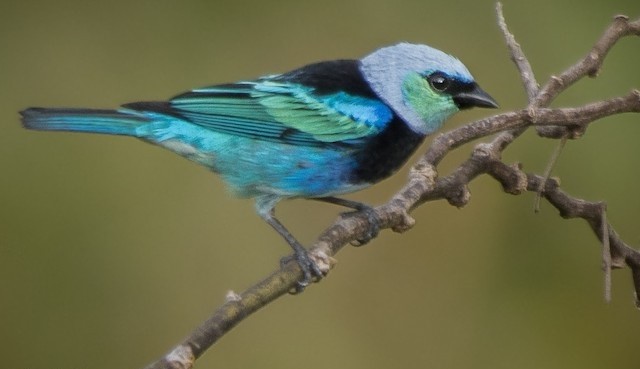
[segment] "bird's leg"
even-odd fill
[[[363,203],[351,200],[330,196],[329,197],[311,198],[314,200],[325,202],[349,208],[354,209],[356,212],[342,213],[345,215],[356,214],[354,213],[362,212],[368,219],[370,226],[364,238],[357,240],[357,246],[364,245],[377,236],[379,232],[379,223],[377,217],[373,208]]]
[[[298,281],[297,286],[294,293],[301,293],[307,285],[316,279],[321,279],[325,275],[314,261],[310,257],[307,251],[275,216],[274,211],[275,205],[278,201],[280,197],[271,196],[257,197],[256,206],[259,215],[283,237],[294,251],[294,257],[301,269],[303,274],[302,280]]]
[[[294,251],[294,256],[303,273],[303,279],[297,282],[297,286],[295,293],[302,292],[306,286],[317,278],[318,279],[322,278],[324,274],[310,257],[307,250],[297,241],[278,219],[273,216],[273,211],[271,211],[269,215],[262,218],[271,226],[284,238]]]

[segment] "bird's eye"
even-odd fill
[[[429,75],[428,80],[433,89],[440,92],[443,92],[447,90],[451,83],[451,80],[446,76],[440,73],[434,73],[434,74]]]

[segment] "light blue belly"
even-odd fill
[[[173,120],[169,122],[158,122],[141,127],[140,137],[171,150],[189,159],[199,163],[220,174],[237,196],[252,197],[265,194],[273,194],[284,197],[319,197],[351,192],[367,186],[350,184],[350,175],[356,164],[349,150],[340,148],[333,149],[291,145],[219,133],[179,120]]]

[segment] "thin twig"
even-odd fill
[[[537,213],[540,211],[540,202],[544,188],[544,184],[548,180],[555,165],[562,151],[566,144],[567,140],[566,136],[561,139],[548,162],[547,166],[543,174],[544,180],[541,184],[536,194],[534,202],[534,212]]]
[[[558,76],[552,76],[546,84],[541,89],[538,95],[531,105],[532,108],[536,108],[549,106],[556,97],[579,80],[585,77],[596,77],[599,73],[605,59],[612,47],[623,37],[633,35],[640,35],[640,19],[630,22],[627,16],[617,15],[612,22],[592,48],[583,59],[566,70]],[[560,127],[540,127],[536,129],[538,134],[543,137],[554,138],[566,137],[571,138],[579,137],[582,132],[573,132],[569,129]]]
[[[528,102],[532,104],[539,90],[539,85],[535,77],[533,70],[520,45],[516,40],[514,35],[508,29],[503,12],[503,7],[501,2],[496,2],[496,12],[498,20],[498,25],[503,35],[505,42],[510,53],[511,59],[519,72],[525,91],[528,97]],[[503,132],[494,139],[493,145],[498,146],[503,150],[517,138],[525,132],[527,127],[514,129]]]
[[[627,16],[620,15],[615,16],[612,24],[607,28],[588,54],[581,60],[558,76],[553,76],[549,80],[542,88],[536,99],[534,106],[539,107],[548,106],[558,95],[579,80],[586,76],[593,77],[597,76],[608,53],[611,49],[621,38],[631,35],[640,35],[640,19],[630,22]]]
[[[511,59],[515,64],[518,70],[523,83],[523,86],[528,97],[529,102],[533,101],[538,94],[539,86],[534,74],[533,70],[520,45],[516,40],[514,35],[509,31],[503,13],[503,7],[501,2],[496,2],[496,10],[499,27],[503,34],[507,46],[510,52]]]
[[[602,256],[604,275],[604,298],[607,303],[611,303],[611,282],[612,284],[611,274],[612,268],[611,251],[609,239],[609,226],[607,220],[606,206],[603,202],[601,205],[602,220],[601,223],[602,231],[601,229],[602,235],[601,239],[602,245]]]

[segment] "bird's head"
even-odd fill
[[[445,120],[460,110],[475,107],[495,108],[498,106],[494,99],[480,88],[464,65],[458,59],[441,51],[425,45],[402,43],[396,45],[379,49],[361,60],[361,71],[375,93],[384,101],[417,133],[428,135],[441,127]]]

